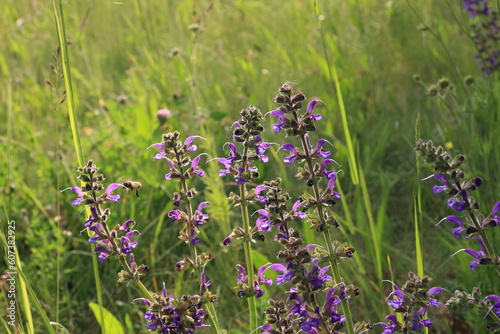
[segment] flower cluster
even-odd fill
[[[233,132],[233,142],[227,142],[224,146],[229,148],[229,156],[226,158],[218,158],[218,162],[224,166],[219,173],[220,176],[233,175],[237,184],[241,185],[257,179],[259,176],[257,167],[252,165],[255,161],[268,162],[269,158],[264,154],[271,144],[264,141],[260,135],[264,128],[260,123],[263,117],[259,109],[251,105],[247,108],[240,111],[241,119],[233,124],[235,129]],[[243,150],[239,152],[235,144],[242,144]]]
[[[132,249],[136,247],[138,243],[136,240],[132,241],[139,232],[136,230],[132,230],[136,223],[132,220],[128,220],[121,224],[117,224],[114,228],[110,229],[108,218],[110,216],[111,210],[102,206],[110,202],[118,202],[121,196],[112,193],[119,188],[124,188],[130,190],[133,182],[129,181],[123,184],[116,183],[112,183],[105,187],[102,183],[105,179],[104,174],[98,174],[99,169],[91,159],[86,165],[77,169],[79,174],[78,178],[84,183],[81,187],[73,187],[67,188],[61,191],[70,190],[74,192],[78,197],[72,201],[72,205],[82,205],[90,207],[90,214],[83,226],[93,232],[93,236],[88,239],[88,242],[95,245],[94,251],[99,252],[99,259],[102,264],[106,258],[130,255],[132,261],[135,265],[135,270],[132,276],[137,278],[148,270],[144,265],[137,266],[133,260]],[[124,278],[132,279],[129,272]]]
[[[274,100],[281,106],[269,113],[280,121],[272,126],[275,132],[284,131],[287,135],[300,138],[301,147],[288,142],[279,148],[291,152],[283,160],[284,164],[299,163],[297,178],[306,182],[307,186],[312,188],[312,194],[306,192],[293,202],[290,195],[280,188],[281,179],[277,179],[256,187],[254,196],[265,207],[255,212],[260,215],[256,223],[259,230],[265,232],[275,230],[274,240],[284,247],[277,253],[278,263],[270,264],[269,269],[277,271],[276,284],[287,286],[288,299],[281,301],[270,300],[270,307],[266,308],[267,323],[261,327],[266,333],[335,333],[346,325],[347,300],[359,293],[356,287],[345,284],[338,276],[334,278],[329,274],[337,264],[338,259],[351,257],[354,249],[336,242],[330,242],[327,249],[317,245],[306,245],[298,231],[290,227],[290,223],[297,218],[308,223],[319,232],[328,233],[329,227],[339,227],[335,217],[328,212],[327,207],[332,206],[341,195],[334,190],[338,172],[329,168],[332,163],[338,164],[330,158],[331,152],[325,150],[325,144],[331,145],[326,139],[319,139],[315,144],[311,143],[310,132],[316,131],[315,122],[321,120],[322,116],[313,111],[319,100],[314,100],[309,103],[305,112],[300,114],[302,103],[306,98],[303,93],[294,94],[289,84],[283,84]],[[336,309],[342,305],[344,313]],[[319,188],[324,179],[324,189]]]
[[[334,190],[338,171],[328,169],[332,163],[341,166],[335,161],[329,158],[332,152],[324,150],[324,144],[332,145],[325,139],[321,138],[313,145],[310,138],[309,132],[316,131],[315,121],[321,120],[322,116],[314,113],[314,108],[320,100],[312,100],[308,105],[306,112],[301,114],[302,103],[306,98],[303,93],[293,94],[292,89],[288,84],[283,84],[274,100],[281,105],[269,113],[278,118],[281,122],[274,125],[274,130],[278,132],[282,129],[289,135],[299,137],[301,141],[300,147],[290,143],[283,144],[280,148],[289,151],[290,155],[284,158],[286,165],[295,162],[304,165],[299,167],[296,176],[299,180],[305,180],[308,187],[313,187],[314,195],[304,194],[301,198],[300,206],[303,211],[317,207],[316,211],[309,214],[307,222],[320,231],[331,226],[337,227],[338,223],[334,217],[329,215],[328,211],[322,207],[333,205],[341,195]],[[318,184],[322,178],[326,180],[326,186],[323,190],[319,189]]]
[[[133,301],[142,301],[148,306],[148,310],[144,315],[146,321],[148,330],[166,334],[194,334],[197,328],[207,327],[204,323],[207,317],[202,307],[204,298],[199,295],[183,295],[177,298],[168,295],[164,284],[161,295],[153,294],[153,300],[142,298],[138,298]]]
[[[386,317],[389,323],[376,323],[384,328],[384,334],[390,334],[401,330],[404,334],[410,330],[420,332],[426,327],[432,329],[432,322],[427,316],[428,310],[433,307],[437,308],[441,304],[433,297],[444,289],[438,287],[426,288],[431,279],[427,276],[421,278],[411,272],[409,274],[410,279],[400,289],[397,285],[393,283],[393,292],[387,297],[387,304],[392,307],[394,311],[403,315],[403,323],[398,322],[396,316],[392,314]]]
[[[472,192],[478,189],[482,183],[482,178],[476,177],[469,180],[465,179],[465,174],[459,167],[465,162],[466,157],[460,154],[453,158],[441,146],[435,147],[431,141],[424,142],[420,138],[416,145],[415,150],[423,156],[425,162],[433,164],[435,173],[421,180],[422,181],[433,178],[439,181],[440,185],[433,185],[433,193],[447,193],[450,197],[446,204],[455,211],[462,214],[468,214],[461,217],[454,215],[447,216],[438,222],[436,226],[445,221],[455,224],[458,227],[452,229],[453,235],[457,238],[465,234],[467,238],[475,237],[480,247],[479,251],[468,248],[460,250],[453,255],[463,251],[472,256],[474,260],[469,264],[472,270],[476,269],[478,265],[500,265],[500,259],[493,249],[488,240],[485,232],[499,225],[500,219],[499,215],[500,207],[500,202],[496,203],[488,216],[476,215],[476,213],[479,209],[479,204],[472,195]]]
[[[164,178],[168,180],[178,179],[181,184],[181,190],[174,193],[173,204],[179,207],[184,200],[186,207],[190,208],[192,199],[197,193],[196,188],[189,189],[186,181],[194,176],[204,177],[204,171],[198,167],[203,153],[192,158],[188,155],[197,150],[197,146],[191,143],[200,136],[190,136],[183,142],[179,140],[180,134],[178,131],[162,135],[162,142],[151,145],[161,150],[153,157],[157,160],[163,159],[167,160],[170,169]],[[188,243],[197,244],[200,242],[198,227],[206,224],[209,217],[203,210],[209,202],[201,202],[198,206],[197,210],[193,213],[189,210],[185,211],[178,209],[171,210],[168,214],[172,221],[184,223],[179,238]]]
[[[478,21],[471,24],[472,32],[472,38],[477,47],[479,53],[475,57],[485,76],[489,76],[500,67],[499,58],[500,60],[500,52],[497,46],[497,43],[500,38],[500,29],[499,16],[497,12],[492,10],[487,0],[464,0],[464,5],[466,10],[470,15],[471,19]]]

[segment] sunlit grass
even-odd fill
[[[453,142],[453,150],[467,153],[471,175],[478,172],[486,181],[480,192],[488,209],[498,200],[494,184],[499,181],[498,125],[500,120],[499,91],[493,80],[482,77],[473,58],[475,49],[463,32],[467,20],[458,3],[420,3],[411,10],[405,2],[321,1],[322,31],[318,31],[313,1],[286,2],[276,1],[147,1],[71,1],[63,4],[73,85],[69,90],[55,69],[61,70],[56,56],[58,41],[52,6],[46,2],[7,0],[0,15],[0,102],[8,121],[0,122],[1,157],[9,173],[1,173],[1,222],[18,221],[18,247],[25,274],[41,304],[61,306],[47,309],[47,319],[56,320],[71,332],[98,333],[98,323],[88,305],[98,300],[86,235],[81,235],[83,214],[58,199],[58,190],[75,184],[74,171],[81,162],[72,140],[81,139],[81,155],[99,161],[109,179],[138,180],[143,184],[139,200],[127,198],[112,210],[118,223],[134,218],[142,228],[141,244],[148,245],[135,255],[152,268],[147,280],[157,292],[164,280],[177,292],[192,279],[189,275],[179,276],[172,269],[183,252],[176,227],[165,216],[171,206],[172,186],[163,182],[166,167],[152,162],[152,154],[144,148],[160,140],[162,131],[156,117],[156,109],[167,107],[174,113],[167,123],[169,130],[179,129],[183,134],[200,135],[209,139],[203,144],[212,157],[221,156],[223,143],[230,137],[229,128],[240,110],[253,103],[264,112],[274,109],[273,91],[285,81],[327,103],[320,110],[326,124],[319,133],[334,144],[333,158],[344,166],[338,182],[344,196],[333,209],[342,225],[337,238],[346,238],[356,249],[355,258],[342,268],[342,274],[361,287],[361,296],[353,302],[365,306],[352,312],[373,322],[382,321],[388,310],[377,306],[387,289],[380,281],[392,277],[386,258],[390,254],[394,279],[405,279],[408,270],[416,270],[415,257],[421,258],[424,272],[443,282],[474,283],[476,275],[468,271],[466,259],[448,257],[458,246],[450,234],[432,227],[445,214],[445,205],[422,188],[421,242],[434,244],[438,248],[415,251],[414,197],[417,192],[417,172],[413,150],[417,113],[421,114],[421,136],[440,143]],[[210,213],[214,220],[205,233],[215,237],[213,243],[202,246],[217,258],[207,273],[229,283],[220,288],[223,328],[244,330],[247,306],[234,296],[235,263],[241,256],[220,248],[220,242],[230,231],[229,221],[238,219],[221,196],[231,187],[218,178],[215,160],[206,168],[208,181],[202,186],[213,205]],[[126,289],[116,284],[116,268],[111,265],[99,266],[104,306],[124,324],[129,313],[134,332],[144,325],[139,308],[128,303],[135,297]],[[447,76],[456,89],[441,99],[426,97],[426,86]],[[60,104],[64,90],[74,96],[74,114],[78,120],[71,133],[67,111],[70,100]],[[352,143],[349,147],[337,97],[341,90]],[[282,165],[275,168],[263,166],[263,179],[270,179],[291,169]],[[320,34],[327,40],[327,51],[336,55],[327,64]],[[470,74],[476,79],[473,86],[462,85],[463,77]],[[272,251],[257,245],[257,251],[272,260]],[[363,187],[352,185],[351,177],[358,172]],[[304,234],[311,244],[316,236],[304,227]],[[329,65],[336,68],[339,80],[332,80]],[[420,74],[422,86],[411,79],[414,73]],[[225,300],[232,300],[239,307],[222,306]],[[359,165],[355,170],[349,162],[355,158]],[[283,182],[290,184],[295,180],[289,175]],[[420,24],[427,25],[431,30],[418,30]],[[269,142],[277,137],[268,129]],[[457,268],[452,277],[448,267]]]

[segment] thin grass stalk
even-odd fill
[[[325,38],[322,32],[322,28],[319,11],[319,5],[317,0],[314,0],[314,4],[318,27],[320,34],[325,59],[327,63],[330,80],[335,88],[339,108],[348,151],[348,160],[350,167],[350,173],[353,184],[358,186],[359,182],[359,177],[357,163],[355,155],[354,146],[352,141],[348,124],[345,106],[343,99],[340,83],[336,69],[335,62],[330,62]]]
[[[364,176],[364,172],[360,164],[359,167],[360,182],[363,198],[364,203],[369,225],[372,245],[372,247],[375,253],[375,259],[377,278],[380,283],[383,278],[382,268],[381,247],[382,247],[379,235],[379,231],[376,229],[374,220],[372,214],[372,210],[370,200],[369,193]]]
[[[417,194],[414,199],[414,213],[415,235],[416,260],[417,264],[417,273],[419,277],[424,277],[424,271],[423,258],[421,237],[422,215],[421,187],[420,182],[417,185]],[[420,137],[420,113],[418,113],[417,116],[415,128],[415,143]],[[419,153],[415,152],[416,156],[417,172],[417,179],[420,180],[420,159],[418,159],[418,154]]]
[[[64,11],[62,3],[62,0],[53,0],[54,13],[61,59],[65,85],[67,106],[74,146],[79,166],[85,166],[83,151],[79,134],[74,97],[74,92],[72,87],[71,72],[67,42],[64,18]],[[104,319],[103,308],[104,310],[100,277],[98,269],[98,265],[97,256],[93,249],[92,245],[90,245],[92,259],[97,301],[101,311],[101,319]],[[106,333],[104,321],[102,327],[102,333]],[[90,210],[87,206],[86,211],[87,215],[90,215]]]
[[[248,209],[248,205],[246,200],[247,196],[247,192],[245,184],[241,184],[239,188],[240,190],[241,205],[241,209],[244,231],[244,251],[247,274],[249,279],[249,284],[253,284],[254,275],[253,260],[252,255],[250,235],[250,221]],[[252,296],[248,298],[249,313],[250,319],[250,328],[253,332],[257,327],[257,317],[256,300],[256,296]],[[246,146],[245,149],[246,152]]]

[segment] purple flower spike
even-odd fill
[[[455,237],[458,238],[461,236],[461,233],[466,232],[467,229],[464,227],[464,223],[463,222],[459,217],[453,215],[444,218],[435,225],[436,226],[437,226],[442,222],[446,220],[451,222],[454,223],[459,226],[459,227],[452,229],[452,231]]]
[[[282,144],[281,148],[287,150],[291,152],[291,155],[287,157],[284,158],[284,163],[289,164],[290,164],[295,160],[298,158],[297,150],[293,144],[288,143],[283,145]]]
[[[276,109],[276,110],[270,112],[270,114],[276,117],[280,120],[280,123],[277,123],[273,124],[273,130],[276,132],[280,132],[283,126],[285,126],[287,120],[285,115],[280,109]]]
[[[118,188],[120,187],[124,187],[120,184],[116,183],[112,183],[107,187],[105,192],[106,196],[106,199],[111,200],[115,202],[118,202],[120,199],[120,195],[112,195],[112,192]]]
[[[308,104],[307,111],[307,112],[311,118],[315,121],[318,121],[322,119],[322,116],[319,114],[314,114],[312,113],[315,106],[319,100],[313,100]]]

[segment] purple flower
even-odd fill
[[[239,264],[238,265],[237,263],[236,268],[240,273],[238,277],[237,276],[237,281],[241,282],[242,283],[246,283],[247,281],[247,276],[245,268]]]
[[[441,192],[450,190],[448,180],[447,180],[445,175],[440,173],[436,173],[422,179],[419,181],[424,181],[432,177],[436,178],[438,180],[443,184],[442,186],[434,185],[433,188],[433,192],[435,193],[439,193]]]
[[[109,257],[108,249],[106,247],[102,246],[96,246],[98,247],[94,248],[94,251],[99,252],[101,253],[98,255],[99,261],[100,261],[102,265],[107,257]]]
[[[464,223],[463,222],[459,217],[453,215],[444,218],[438,222],[435,226],[437,226],[442,222],[446,220],[451,222],[454,223],[459,226],[459,227],[452,229],[452,231],[455,237],[458,238],[461,236],[461,233],[466,232],[467,228],[464,227]]]
[[[138,241],[131,242],[130,238],[133,236],[136,231],[131,231],[126,234],[126,235],[121,237],[120,239],[121,245],[121,250],[122,254],[127,254],[131,253],[132,249],[136,247],[138,243]]]
[[[287,120],[285,115],[280,109],[276,109],[276,110],[270,112],[270,114],[276,117],[281,121],[278,123],[273,124],[273,130],[276,132],[280,132],[283,126],[286,126]]]
[[[330,276],[326,274],[329,268],[328,266],[321,268],[316,264],[313,264],[310,271],[310,283],[315,287],[321,287],[325,281],[331,280],[331,276]]]
[[[271,227],[271,213],[268,211],[264,209],[260,209],[255,212],[261,215],[256,221],[256,225],[259,231],[263,231],[266,232],[270,231]]]
[[[495,313],[499,316],[500,316],[500,297],[496,295],[489,295],[484,299],[488,299],[492,301],[493,303],[493,304],[486,315],[493,309]]]
[[[189,138],[188,136],[184,142],[183,147],[188,151],[195,151],[197,150],[197,146],[195,145],[190,145],[196,138],[200,138],[204,140],[206,140],[205,138],[198,136],[190,136]]]
[[[323,175],[329,180],[337,177],[337,173],[335,171],[331,170],[326,170],[327,166],[332,162],[337,163],[335,164],[339,165],[337,162],[331,159],[326,159],[322,161],[321,167],[319,173]]]
[[[299,211],[299,209],[302,205],[303,202],[300,199],[296,201],[292,207],[292,212],[293,216],[295,216],[301,219],[307,218],[306,217],[306,213],[301,211]]]
[[[171,219],[171,221],[184,220],[184,216],[185,214],[180,210],[171,210],[168,214],[168,215]]]
[[[264,204],[268,203],[267,202],[267,197],[265,196],[261,196],[260,193],[264,190],[268,188],[264,185],[258,185],[255,189],[254,191],[255,197],[258,201]]]
[[[113,183],[107,186],[105,193],[106,197],[105,198],[112,201],[117,202],[120,200],[120,195],[112,195],[112,192],[118,188],[120,187],[124,187],[120,184],[117,183]]]
[[[385,319],[389,320],[389,324],[383,323],[381,322],[373,324],[376,325],[381,325],[384,329],[385,330],[381,333],[384,334],[391,334],[395,332],[401,326],[397,320],[396,316],[392,314],[388,315]]]
[[[483,241],[481,237],[477,237],[476,240],[477,240],[479,244],[481,249],[480,251],[476,251],[472,249],[466,248],[468,249],[462,249],[458,251],[452,255],[450,256],[454,256],[460,252],[464,251],[465,252],[473,257],[474,259],[469,265],[471,269],[471,270],[475,270],[480,263],[481,265],[481,260],[486,257],[486,249]]]
[[[335,191],[334,192],[335,183],[337,178],[336,174],[335,176],[332,176],[332,177],[329,181],[327,185],[327,189],[330,191],[330,195],[332,195],[336,198],[340,198],[341,196],[342,195]]]
[[[328,151],[324,151],[323,148],[324,144],[329,141],[327,141],[324,139],[319,139],[314,149],[311,154],[312,157],[316,157],[318,156],[325,159],[329,157],[331,154],[332,153]],[[308,137],[309,136],[305,137],[308,138]]]
[[[231,172],[230,170],[234,163],[234,161],[240,157],[239,153],[237,152],[236,147],[233,143],[228,142],[223,146],[228,146],[230,150],[228,158],[218,158],[217,160],[224,165],[225,169],[221,169],[219,172],[219,176],[224,176]]]
[[[171,159],[167,158],[166,158],[169,164],[170,170],[170,172],[166,174],[165,175],[165,179],[170,180],[172,179],[172,172],[175,168],[174,162]]]
[[[234,237],[234,235],[232,232],[230,235],[225,238],[222,242],[222,243],[224,246],[228,246],[231,242],[233,237]]]
[[[387,303],[392,307],[397,310],[398,309],[404,304],[405,300],[405,296],[403,291],[401,291],[397,285],[393,284],[393,288],[394,290],[387,298]],[[393,299],[389,301],[389,299],[392,295]]]
[[[201,202],[198,207],[194,214],[194,219],[195,225],[200,226],[206,223],[206,221],[209,217],[209,215],[208,214],[204,214],[202,211],[207,204],[211,204],[209,202],[205,201],[206,202]]]
[[[313,100],[308,104],[307,111],[307,112],[311,118],[315,121],[317,121],[321,120],[322,116],[319,114],[314,114],[312,113],[315,106],[319,100]]]
[[[289,164],[290,164],[295,160],[299,158],[299,156],[295,147],[293,144],[288,143],[283,145],[282,144],[281,148],[287,150],[291,152],[291,154],[287,157],[284,158],[284,163]]]
[[[201,155],[203,155],[206,153],[203,153],[199,155],[192,160],[190,171],[192,174],[196,174],[200,177],[203,177],[204,175],[204,171],[200,169],[198,169],[198,165],[200,160]]]
[[[497,225],[500,225],[500,215],[499,217],[498,213],[500,210],[500,202],[497,202],[494,206],[491,213],[492,219],[492,220],[496,222]]]
[[[458,194],[451,198],[448,202],[448,206],[452,208],[456,211],[459,212],[463,212],[468,205],[467,196],[467,192],[464,188],[458,192]]]
[[[282,264],[273,264],[269,266],[269,269],[278,271],[282,273],[284,275],[277,275],[276,278],[276,284],[279,285],[286,283],[286,282],[291,280],[294,276],[295,275],[295,271],[291,270],[293,269],[293,263],[289,262],[286,267]]]
[[[84,224],[85,227],[89,227],[92,226],[93,223],[99,220],[99,218],[97,214],[97,210],[95,206],[90,206],[90,208],[91,214],[89,218]],[[81,234],[84,230],[80,232]]]
[[[134,220],[127,220],[120,226],[119,230],[122,231],[129,232],[130,230],[130,228],[134,227],[136,223]]]
[[[269,159],[268,156],[264,155],[265,151],[271,146],[271,144],[266,142],[263,142],[262,137],[258,134],[255,138],[254,147],[257,155],[260,161],[264,163],[268,162]]]
[[[59,191],[62,192],[63,192],[68,189],[76,193],[78,197],[72,201],[72,205],[79,205],[85,200],[84,195],[85,197],[85,194],[80,187],[70,187]]]
[[[272,279],[264,277],[264,272],[268,269],[267,266],[268,265],[262,265],[258,270],[258,281],[267,285],[272,285],[273,283]]]
[[[166,157],[165,148],[163,144],[159,143],[155,143],[146,148],[148,149],[154,146],[162,151],[158,153],[154,156],[154,159],[160,160],[161,159],[165,157]]]

